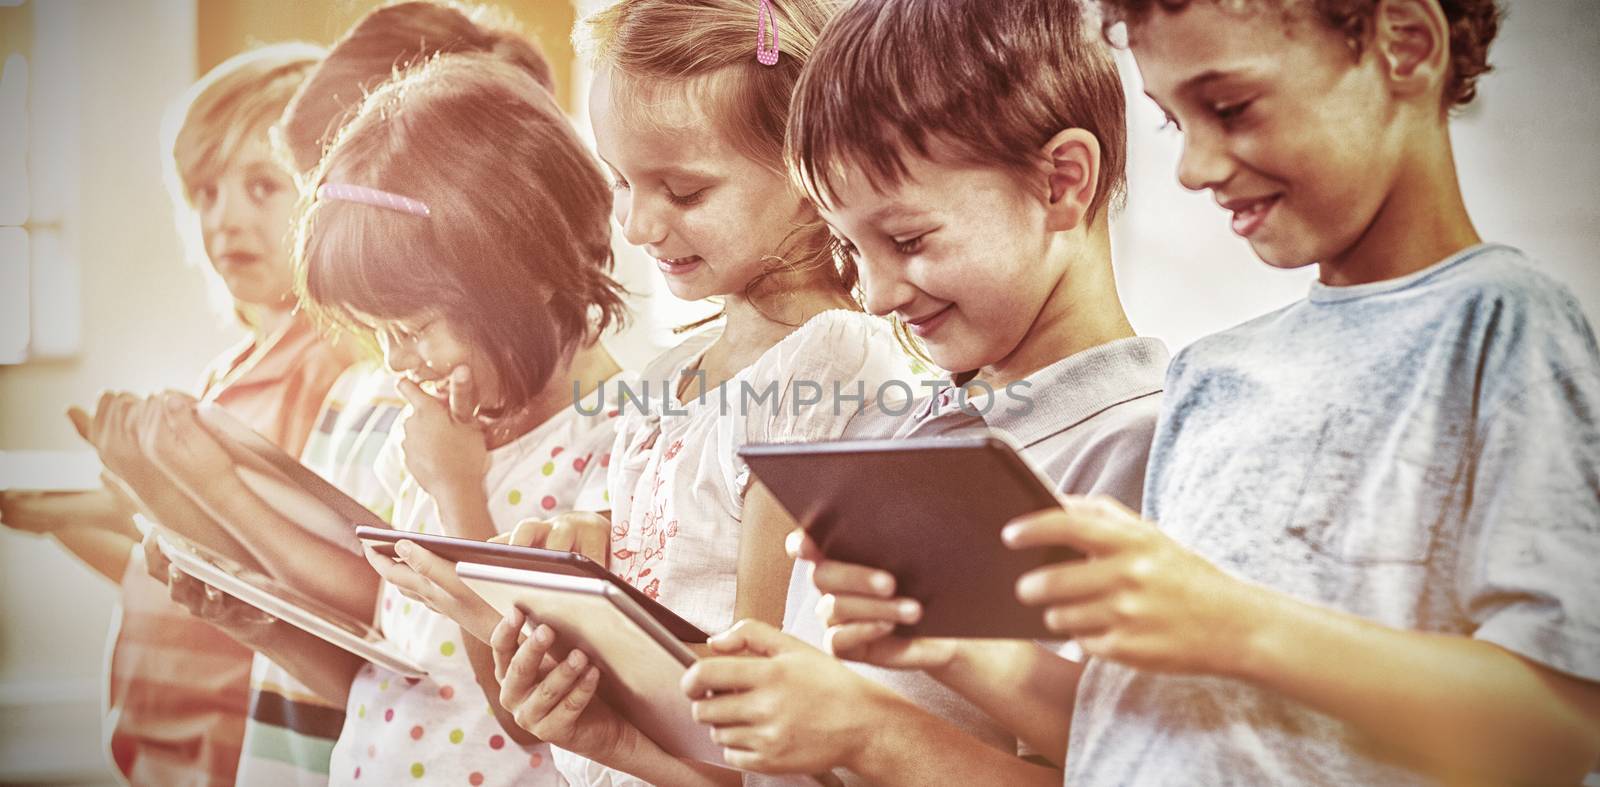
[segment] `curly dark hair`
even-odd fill
[[[1442,95],[1442,102],[1445,108],[1463,107],[1476,97],[1478,78],[1492,69],[1488,62],[1488,50],[1499,29],[1504,13],[1497,0],[1437,0],[1449,25],[1450,74]],[[1371,35],[1379,0],[1299,0],[1308,4],[1327,25],[1344,34],[1353,51],[1359,55]],[[1106,32],[1119,23],[1137,24],[1155,10],[1170,12],[1180,10],[1195,0],[1096,0],[1104,13],[1103,25]],[[1237,5],[1245,2],[1282,4],[1287,0],[1231,0]]]

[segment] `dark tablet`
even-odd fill
[[[1013,518],[1058,506],[1054,492],[1005,441],[991,433],[973,436],[746,446],[739,451],[754,473],[831,559],[885,569],[896,577],[898,594],[921,601],[925,612],[918,624],[898,627],[897,634],[929,636],[1060,639],[1044,627],[1042,610],[1021,605],[1013,591],[1018,576],[1034,568],[1082,557],[1069,547],[1012,551],[1001,542],[1000,531]]]
[[[708,635],[661,604],[586,556],[571,552],[510,545],[453,537],[363,526],[356,528],[356,537],[373,546],[374,550],[388,557],[395,557],[393,544],[401,540],[408,540],[425,547],[441,558],[455,562],[495,566],[569,576],[588,577],[605,580],[630,597],[683,643],[705,643]]]

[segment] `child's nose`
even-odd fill
[[[1228,180],[1233,170],[1232,160],[1212,134],[1200,132],[1185,134],[1177,172],[1180,183],[1189,190],[1200,191],[1215,188]]]
[[[659,216],[649,204],[649,200],[636,199],[630,191],[628,196],[618,198],[623,200],[621,221],[624,237],[631,245],[642,247],[660,242],[665,239],[664,224],[659,220]]]

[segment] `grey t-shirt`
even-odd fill
[[[854,418],[843,436],[850,439],[949,436],[986,428],[1004,432],[1017,442],[1024,457],[1062,492],[1074,494],[1107,494],[1135,508],[1139,506],[1149,450],[1160,408],[1160,392],[1169,353],[1158,339],[1128,338],[1095,347],[1059,361],[1026,378],[1027,387],[997,391],[981,416],[977,399],[965,410],[949,390],[937,397],[927,397],[896,413],[867,409]],[[889,670],[847,661],[849,667],[889,687],[988,744],[1015,753],[1018,741],[972,704],[920,671]],[[820,595],[799,563],[790,585],[785,631],[821,648],[823,628],[814,611]],[[847,785],[865,782],[842,769],[836,773]],[[764,777],[747,777],[746,784],[765,784]]]
[[[1227,571],[1285,593],[1399,628],[1475,637],[1572,676],[1600,681],[1600,576],[1592,562],[1600,552],[1600,357],[1593,334],[1574,298],[1509,247],[1484,244],[1398,280],[1341,288],[1314,285],[1307,300],[1195,343],[1173,361],[1147,479],[1144,512],[1180,542]],[[1081,681],[1068,752],[1067,785],[1309,784],[1427,784],[1422,775],[1381,757],[1354,729],[1331,717],[1242,682],[1142,672],[1094,658]]]

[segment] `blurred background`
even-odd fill
[[[260,44],[291,39],[327,44],[379,2],[372,0],[24,0],[0,1],[0,452],[76,450],[82,446],[62,413],[71,404],[90,405],[104,387],[146,392],[197,380],[204,363],[243,336],[235,323],[207,306],[205,274],[187,265],[161,175],[160,124],[172,101],[199,75],[231,55]],[[1477,102],[1455,122],[1454,139],[1468,206],[1483,237],[1520,246],[1577,293],[1593,323],[1600,322],[1600,208],[1594,200],[1600,173],[1592,114],[1600,99],[1600,0],[1512,0]],[[0,784],[100,784],[110,780],[100,741],[101,673],[114,590],[48,541],[0,531]],[[1130,100],[1130,202],[1113,230],[1122,295],[1137,330],[1179,347],[1304,295],[1313,271],[1273,271],[1255,260],[1208,195],[1183,193],[1174,176],[1181,138],[1158,130],[1163,121],[1123,55]],[[568,36],[574,20],[604,0],[500,0],[550,56],[566,108],[583,134],[587,74],[573,56]],[[650,263],[618,241],[622,278],[632,292],[639,325],[618,341],[623,361],[636,367],[671,340],[669,328],[705,313],[705,307],[674,302],[660,290]]]

